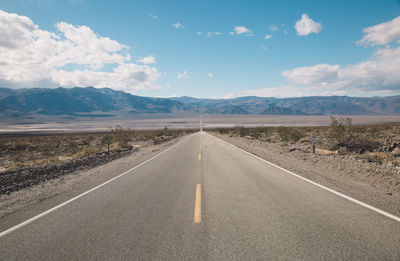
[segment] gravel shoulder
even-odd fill
[[[348,155],[326,155],[322,153],[312,154],[310,146],[296,144],[296,145],[281,146],[281,144],[272,142],[263,142],[256,139],[249,139],[245,137],[231,136],[214,132],[209,133],[224,140],[238,147],[254,154],[264,159],[289,170],[318,183],[386,211],[395,215],[400,216],[400,171],[399,167],[388,165],[381,165],[371,162],[365,162]]]
[[[0,230],[3,230],[11,226],[23,221],[48,209],[92,188],[130,169],[172,146],[186,137],[182,136],[175,139],[170,140],[160,144],[154,144],[150,143],[144,144],[140,149],[120,158],[114,160],[108,163],[89,169],[77,171],[60,177],[48,180],[39,184],[35,185],[7,194],[0,195],[0,217],[1,219]]]

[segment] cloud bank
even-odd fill
[[[356,43],[367,46],[372,46],[385,45],[376,49],[371,59],[355,64],[343,67],[339,65],[321,64],[305,67],[296,68],[282,72],[282,74],[289,82],[300,85],[305,85],[339,91],[345,90],[368,91],[382,91],[387,92],[400,91],[400,46],[390,46],[388,44],[394,41],[400,42],[400,16],[390,21],[363,29],[364,35],[361,40]]]
[[[356,43],[361,45],[370,46],[385,45],[395,40],[397,40],[400,44],[400,17],[393,19],[393,20],[363,29],[363,31],[365,34],[361,40]]]
[[[82,86],[108,87],[129,92],[145,89],[159,88],[156,83],[160,76],[158,69],[145,65],[138,65],[130,62],[129,47],[109,38],[98,35],[88,26],[78,26],[62,22],[55,24],[56,31],[52,32],[40,29],[29,17],[8,13],[0,10],[0,82],[2,86],[14,88],[47,87],[54,87],[61,86],[65,87]],[[111,65],[112,68],[107,71],[103,70],[103,65]]]
[[[352,65],[344,66],[328,64],[319,64],[312,66],[300,67],[284,71],[280,74],[287,79],[290,84],[283,86],[244,91],[239,93],[229,93],[226,97],[252,96],[277,97],[291,97],[317,95],[362,95],[374,93],[398,94],[400,90],[400,45],[400,16],[392,20],[363,29],[364,34],[361,40],[355,42],[359,45],[367,47],[376,46],[374,53],[370,59]],[[304,29],[303,33],[311,32],[311,29],[308,30]]]

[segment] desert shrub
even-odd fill
[[[353,135],[352,128],[352,119],[350,118],[336,118],[333,116],[331,116],[331,120],[329,136],[331,142],[331,146],[334,150],[340,147],[345,147],[347,143]]]
[[[229,130],[225,128],[218,128],[217,131],[221,134],[229,133]]]
[[[14,162],[10,167],[10,169],[15,169],[22,168],[28,166],[29,166],[29,164],[25,162],[21,162],[17,161],[18,162]]]
[[[287,127],[280,126],[277,130],[279,136],[282,142],[295,142],[304,137],[305,136],[304,133],[291,127]]]
[[[372,151],[376,150],[379,146],[380,144],[374,140],[370,139],[369,137],[365,136],[353,135],[355,136],[350,137],[344,147],[345,147],[350,151],[356,152],[359,153],[363,153],[367,151]]]
[[[6,147],[7,141],[7,139],[1,138],[0,139],[0,148],[2,148]]]
[[[71,139],[73,138],[70,139],[65,142],[65,147],[66,145],[69,149],[74,150],[78,148],[79,148],[80,144],[79,140],[77,139]]]
[[[352,126],[352,118],[336,118],[333,116],[331,116],[331,122],[329,134],[330,141],[330,145],[331,149],[338,149],[341,147],[345,148],[350,151],[361,153],[368,151],[373,151],[377,149],[380,144],[374,140],[379,133],[376,131],[371,131],[363,126]]]
[[[121,148],[123,148],[127,146],[132,137],[135,137],[135,132],[133,129],[129,128],[123,128],[122,126],[118,125],[112,130],[113,141],[118,143]]]
[[[72,156],[75,158],[80,158],[93,156],[100,152],[99,149],[99,148],[92,146],[84,146],[81,151],[80,151]]]
[[[272,127],[256,127],[254,128],[244,128],[239,130],[239,134],[241,134],[241,136],[250,136],[255,138],[258,139],[265,137],[270,137],[274,130]]]
[[[154,133],[155,136],[158,137],[164,136],[164,132],[161,130],[155,130]]]
[[[28,147],[28,145],[22,141],[16,144],[15,145],[14,149],[17,151],[23,151],[27,149]]]
[[[275,131],[274,127],[262,127],[262,132],[265,137],[268,137],[272,136],[272,135]]]
[[[378,139],[381,133],[381,131],[376,127],[371,127],[373,128],[369,129],[369,136],[374,139]]]
[[[53,143],[48,141],[43,141],[42,143],[38,144],[37,150],[38,149],[43,155],[47,156],[50,156],[56,154],[57,150],[56,144]]]
[[[171,136],[169,137],[175,138],[179,136],[180,136],[181,132],[183,134],[191,133],[190,132],[178,130],[176,129],[168,129],[168,132],[164,134],[167,136]]]
[[[234,126],[232,129],[232,131],[233,133],[242,137],[250,135],[249,134],[248,129],[243,127],[244,126]]]

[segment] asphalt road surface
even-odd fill
[[[186,137],[183,141],[160,155],[104,185],[51,212],[25,224],[17,229],[3,234],[0,238],[0,260],[201,260],[400,260],[400,222],[357,204],[307,182],[244,152],[217,138],[203,132]]]

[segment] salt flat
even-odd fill
[[[232,127],[238,125],[247,127],[266,126],[326,126],[330,124],[330,118],[328,115],[314,116],[310,116],[254,115],[202,115],[201,117],[198,115],[186,115],[174,117],[170,114],[156,114],[150,115],[146,115],[122,116],[103,118],[92,117],[88,118],[46,117],[39,116],[31,119],[19,119],[4,121],[0,122],[0,133],[5,134],[12,133],[71,132],[97,132],[108,131],[113,127],[119,125],[136,129],[161,129],[165,127],[172,128],[198,128],[201,119],[205,128],[226,127]],[[395,122],[400,122],[400,115],[392,115],[388,116],[384,115],[374,116],[346,115],[342,117],[351,117],[353,120],[353,124],[369,124]]]

